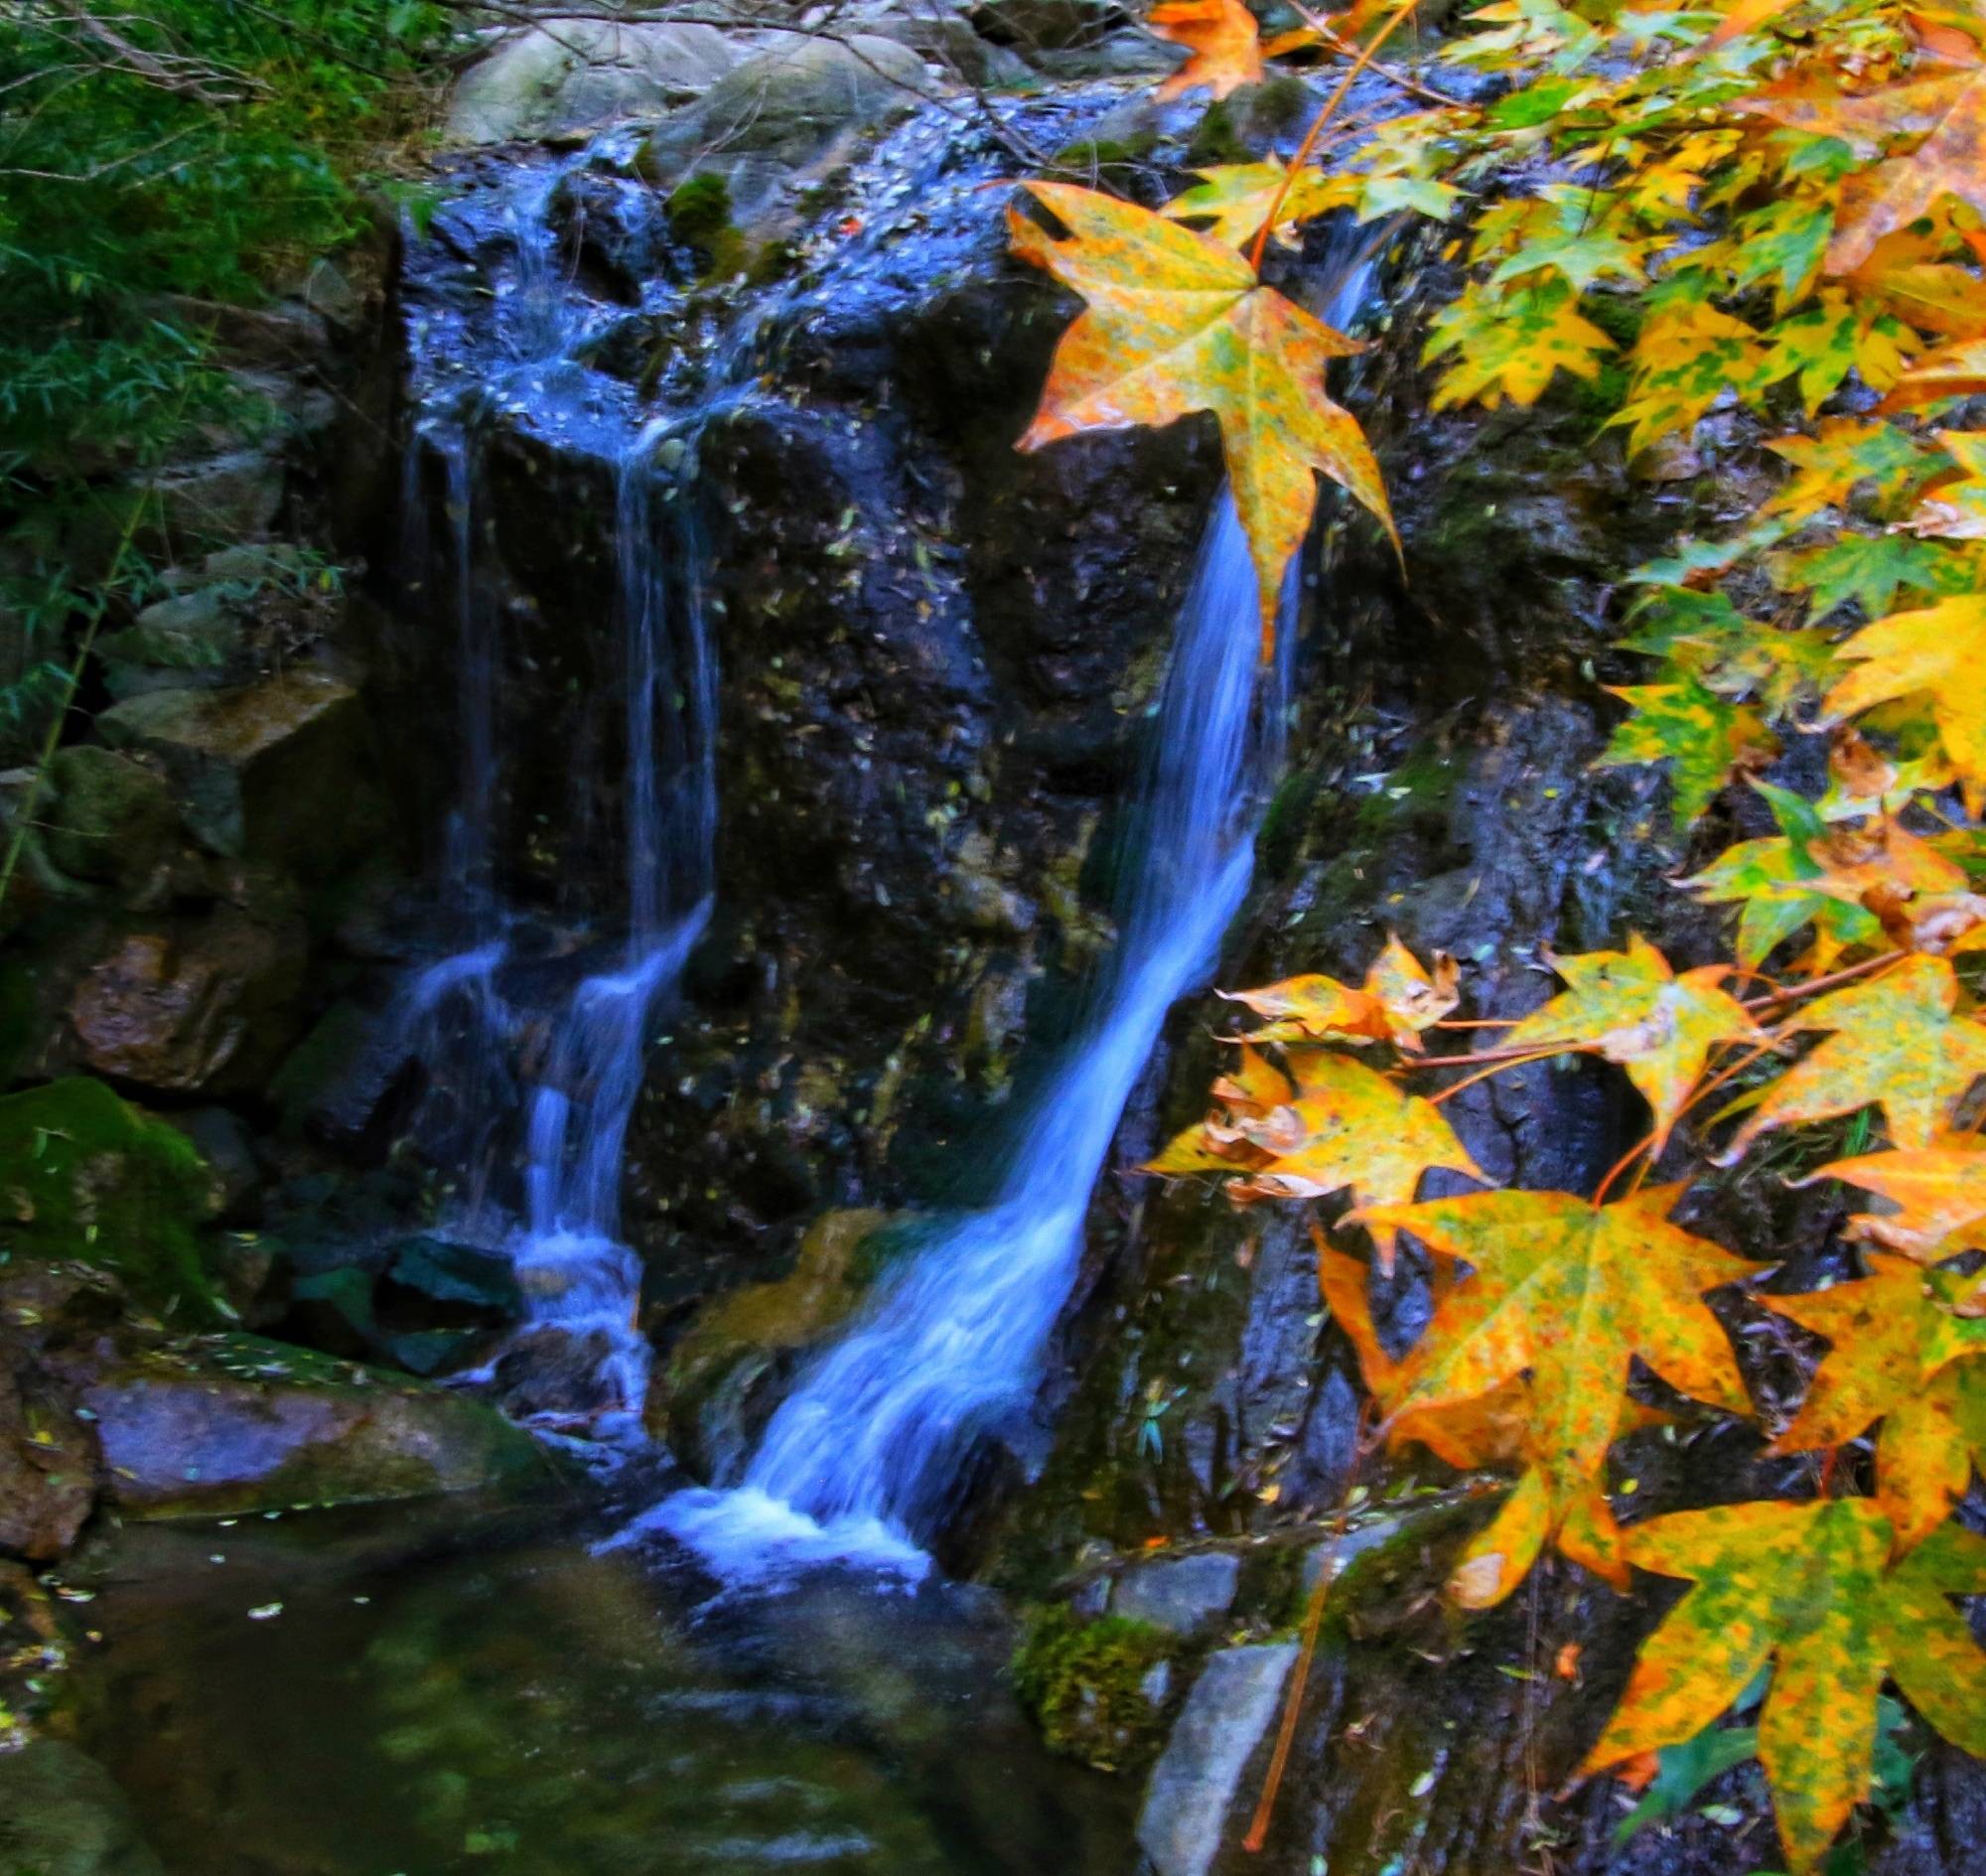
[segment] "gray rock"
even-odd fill
[[[160,478],[154,486],[156,506],[153,521],[159,544],[177,547],[201,542],[218,546],[263,534],[274,524],[284,495],[284,471],[278,458],[267,450],[243,449]]]
[[[892,39],[863,35],[847,40],[795,38],[758,53],[724,75],[695,106],[672,116],[649,140],[642,157],[643,172],[658,186],[668,188],[692,173],[722,175],[727,181],[737,220],[747,228],[782,183],[833,158],[849,137],[935,88],[921,57]]]
[[[596,19],[551,19],[505,40],[462,76],[451,104],[446,134],[458,142],[485,144],[543,138],[572,138],[625,121],[655,116],[704,92],[738,63],[734,47],[724,34],[707,25],[618,24]]]
[[[305,565],[303,553],[293,544],[282,542],[240,544],[207,554],[199,577],[209,583],[258,588],[273,582],[291,582],[299,578]]]
[[[241,1335],[134,1351],[96,1372],[76,1376],[83,1401],[95,1414],[108,1494],[129,1515],[163,1516],[398,1499],[543,1481],[554,1465],[537,1443],[479,1400],[282,1344]]]
[[[1030,54],[1097,45],[1123,23],[1123,14],[1106,0],[986,0],[973,11],[971,22],[986,39]]]
[[[50,765],[48,788],[40,811],[45,849],[55,865],[73,879],[133,886],[148,879],[164,855],[175,831],[177,813],[164,779],[143,764],[97,745],[78,744],[59,751]]]
[[[905,45],[965,82],[989,90],[1032,84],[1034,75],[1026,60],[1010,47],[995,44],[980,35],[963,15],[930,16],[895,14],[864,22],[865,32]]]
[[[104,1767],[77,1748],[62,1740],[36,1739],[17,1752],[0,1756],[0,1867],[29,1876],[164,1876],[163,1866],[143,1839],[125,1798]]]
[[[1197,1636],[1210,1631],[1232,1606],[1240,1574],[1239,1558],[1226,1552],[1206,1552],[1138,1563],[1118,1581],[1111,1601],[1112,1614],[1149,1623],[1183,1636]]]
[[[132,697],[99,715],[98,732],[112,747],[145,751],[159,758],[178,785],[188,831],[208,850],[224,858],[245,858],[322,877],[364,849],[378,828],[378,803],[370,784],[370,737],[362,704],[353,688],[320,671],[297,668],[251,684],[214,690],[173,689]],[[326,814],[327,802],[340,803],[337,814]]]
[[[143,609],[132,626],[102,639],[96,649],[106,667],[109,689],[120,698],[151,689],[222,681],[228,661],[241,649],[244,634],[243,623],[223,592],[213,587],[203,587],[181,593]],[[156,673],[172,673],[161,680]]]
[[[1137,1827],[1138,1840],[1159,1876],[1207,1876],[1222,1843],[1227,1817],[1248,1764],[1274,1716],[1282,1687],[1299,1651],[1295,1643],[1225,1649],[1209,1657],[1152,1773]]]
[[[508,1257],[446,1239],[425,1236],[411,1239],[399,1248],[387,1270],[389,1281],[439,1302],[463,1304],[505,1317],[522,1313],[522,1299],[514,1266]]]
[[[119,933],[71,993],[69,1016],[79,1062],[94,1072],[138,1086],[177,1093],[244,1093],[260,1085],[295,1033],[295,1005],[303,984],[309,932],[299,916],[260,917],[223,902],[207,911],[164,918],[153,926]]]

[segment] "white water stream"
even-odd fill
[[[1119,910],[1120,942],[1061,1067],[1038,1092],[993,1206],[949,1222],[883,1286],[854,1328],[814,1363],[777,1412],[738,1490],[679,1492],[645,1515],[637,1529],[664,1529],[693,1546],[728,1580],[763,1580],[805,1565],[841,1559],[920,1576],[928,1565],[922,1546],[943,1524],[973,1441],[1027,1410],[1039,1383],[1048,1341],[1077,1277],[1088,1201],[1127,1101],[1173,1002],[1204,979],[1250,881],[1255,810],[1278,762],[1287,660],[1261,671],[1255,574],[1231,500],[1223,494],[1209,522],[1182,613],[1141,791],[1139,851]]]

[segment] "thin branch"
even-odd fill
[[[1370,62],[1370,69],[1409,94],[1443,107],[1467,108],[1464,101],[1424,83],[1403,71],[1375,60]],[[1298,0],[1290,0],[1294,10],[1316,32],[1323,47],[1348,59],[1355,57],[1357,49],[1340,36],[1326,18],[1311,11]]]
[[[1403,0],[1346,72],[1313,121],[1285,173],[1268,216],[1257,235],[1248,261],[1259,276],[1270,233],[1277,224],[1292,186],[1315,147],[1321,133],[1362,70],[1371,62],[1384,42],[1412,13],[1419,0]]]

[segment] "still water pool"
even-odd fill
[[[450,1506],[134,1527],[117,1541],[89,1613],[102,1639],[81,1663],[80,1742],[111,1770],[172,1876],[766,1876],[768,1871],[877,1876],[1120,1876],[1133,1864],[1128,1790],[1047,1756],[1015,1707],[1002,1675],[1012,1627],[993,1599],[961,1585],[884,1586],[857,1574],[818,1574],[774,1594],[720,1596],[682,1553],[649,1545],[601,1552],[567,1519],[485,1517]]]

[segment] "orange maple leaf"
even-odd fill
[[[1379,519],[1399,548],[1378,466],[1356,420],[1324,393],[1328,361],[1362,349],[1267,286],[1234,248],[1128,203],[1073,186],[1030,182],[1025,187],[1069,232],[1064,240],[1014,209],[1008,214],[1013,249],[1084,297],[1086,309],[1059,342],[1040,409],[1018,446],[1026,451],[1086,430],[1166,424],[1194,411],[1211,410],[1218,419],[1230,481],[1257,572],[1265,654],[1273,644],[1284,574],[1315,510],[1317,471],[1341,485]]]
[[[1157,37],[1190,48],[1192,56],[1157,87],[1156,96],[1163,101],[1199,86],[1208,86],[1217,100],[1242,85],[1261,81],[1264,69],[1257,21],[1239,0],[1165,0],[1148,15],[1147,26]]]
[[[1257,989],[1216,993],[1270,1021],[1246,1039],[1251,1042],[1388,1041],[1412,1053],[1422,1049],[1418,1034],[1449,1014],[1460,1003],[1457,959],[1437,951],[1431,973],[1394,935],[1357,988],[1321,973],[1305,974]]]
[[[1986,73],[1957,73],[1889,88],[1922,94],[1926,87],[1950,87],[1950,100],[1915,150],[1850,176],[1842,186],[1834,232],[1822,264],[1829,274],[1852,272],[1864,263],[1883,236],[1907,227],[1946,195],[1986,213],[1986,148],[1981,145],[1986,127]]]
[[[1680,1391],[1739,1413],[1751,1405],[1729,1344],[1701,1293],[1749,1274],[1759,1267],[1667,1221],[1680,1187],[1651,1188],[1602,1209],[1559,1191],[1494,1191],[1405,1205],[1363,1206],[1345,1221],[1372,1230],[1405,1229],[1438,1254],[1467,1261],[1474,1273],[1443,1298],[1424,1338],[1400,1365],[1389,1402],[1394,1414],[1425,1414],[1482,1397],[1528,1371],[1534,1406],[1530,1429],[1532,1468],[1504,1512],[1508,1521],[1488,1549],[1472,1550],[1479,1573],[1454,1586],[1463,1600],[1479,1605],[1507,1595],[1544,1539],[1571,1528],[1582,1558],[1606,1559],[1606,1514],[1592,1507],[1604,1460],[1621,1422],[1631,1359],[1638,1358]]]
[[[1927,1265],[1971,1248],[1986,1248],[1986,1142],[1971,1134],[1944,1135],[1927,1147],[1855,1156],[1826,1163],[1795,1184],[1805,1186],[1831,1177],[1888,1199],[1899,1209],[1893,1213],[1856,1215],[1849,1220],[1845,1234],[1853,1240],[1874,1243]]]
[[[1924,357],[1905,372],[1876,408],[1879,415],[1958,397],[1971,396],[1986,388],[1986,338],[1970,338]]]

